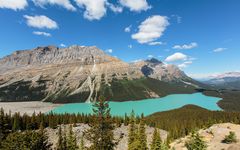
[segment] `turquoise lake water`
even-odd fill
[[[182,106],[190,104],[196,105],[210,110],[221,110],[220,106],[219,108],[217,104],[217,102],[222,99],[221,98],[206,96],[201,93],[196,93],[192,94],[175,94],[169,95],[165,97],[152,99],[146,99],[138,101],[115,102],[109,102],[109,105],[111,109],[111,114],[117,116],[124,116],[126,112],[128,115],[133,109],[136,115],[141,115],[143,112],[145,116],[157,112],[170,110],[182,107]],[[65,104],[54,109],[53,112],[56,113],[92,113],[92,104],[90,103],[73,103],[69,104]]]

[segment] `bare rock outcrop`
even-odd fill
[[[204,141],[206,141],[208,148],[207,146],[207,150],[239,150],[240,148],[240,125],[229,123],[225,123],[221,124],[216,124],[207,129],[203,129],[198,131],[201,137],[202,136]],[[174,148],[177,150],[187,150],[187,148],[185,146],[185,142],[188,140],[189,136],[186,136],[186,137],[179,139],[170,144],[172,148]],[[237,138],[237,143],[235,143],[227,144],[222,142],[226,135],[229,135],[230,130],[236,134]]]
[[[126,126],[122,125],[122,126],[115,128],[114,133],[114,139],[118,141],[118,145],[115,148],[115,150],[127,150],[128,138],[128,126]],[[77,124],[77,126],[72,128],[77,138],[77,142],[79,146],[80,144],[80,140],[84,132],[89,129],[89,126],[86,124]],[[53,148],[55,148],[57,143],[58,137],[58,129],[54,129],[48,128],[45,130],[48,132],[46,132],[49,137],[49,142],[53,143]],[[146,127],[147,143],[149,147],[152,140],[152,135],[154,131],[154,128],[147,126]],[[167,139],[167,131],[163,130],[159,130],[161,138],[163,141]],[[86,147],[88,147],[92,144],[84,138],[84,143]],[[67,132],[69,125],[62,125],[62,129],[64,129],[64,126]]]

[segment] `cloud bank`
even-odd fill
[[[71,3],[69,0],[33,0],[34,4],[37,6],[44,7],[46,5],[57,5],[62,7],[68,10],[72,11],[76,11],[76,9]]]

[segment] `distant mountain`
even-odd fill
[[[135,63],[127,63],[108,55],[103,51],[96,47],[72,46],[65,48],[60,48],[53,46],[49,46],[45,47],[38,47],[34,49],[17,51],[12,54],[0,59],[0,101],[46,101],[59,103],[78,102],[88,102],[96,99],[99,95],[103,95],[115,101],[132,100],[164,96],[173,93],[185,93],[194,92],[194,89],[198,88],[200,84],[189,77],[177,67],[173,65],[167,65],[156,59],[152,59]]]
[[[205,83],[215,87],[227,89],[236,89],[240,90],[240,72],[227,72],[229,73],[225,73],[218,75],[215,77],[207,81],[205,81]]]

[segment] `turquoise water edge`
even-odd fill
[[[145,116],[157,112],[170,110],[182,107],[182,106],[190,104],[199,106],[203,108],[205,108],[209,110],[221,110],[221,109],[217,104],[217,102],[222,99],[217,97],[212,97],[204,95],[201,93],[196,93],[192,94],[172,94],[165,97],[152,99],[146,99],[138,101],[115,102],[109,102],[109,105],[111,109],[111,114],[115,116],[124,116],[126,112],[128,115],[133,109],[136,115],[140,115],[143,113]],[[87,114],[92,113],[92,104],[90,103],[73,103],[69,104],[65,104],[54,109],[54,110],[51,111],[54,113],[62,114],[60,113],[83,113]]]

